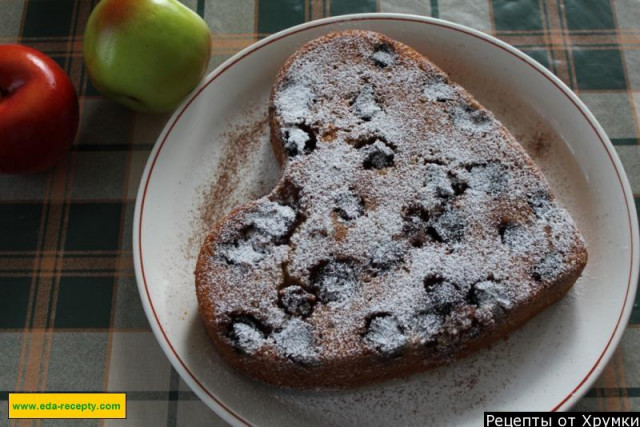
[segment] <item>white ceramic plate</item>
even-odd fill
[[[404,15],[374,14],[346,16],[316,21],[275,34],[243,50],[214,71],[170,119],[149,158],[138,193],[134,227],[135,268],[143,304],[156,337],[176,370],[205,403],[232,424],[286,425],[388,425],[393,424],[458,425],[479,424],[484,410],[566,410],[582,396],[604,367],[618,343],[631,311],[638,271],[638,229],[632,193],[618,157],[603,130],[583,103],[552,74],[516,49],[478,31],[436,19]],[[581,278],[565,298],[512,335],[509,340],[452,365],[405,379],[344,392],[322,393],[282,391],[253,382],[231,370],[216,354],[198,318],[192,271],[202,234],[202,213],[216,219],[237,204],[266,193],[278,179],[279,169],[269,145],[265,129],[238,142],[229,136],[237,126],[248,126],[266,115],[268,95],[276,73],[287,57],[303,43],[329,32],[351,28],[380,31],[423,52],[486,105],[510,128],[544,171],[560,200],[573,214],[589,245],[589,262]],[[215,192],[217,203],[206,202],[206,192]]]

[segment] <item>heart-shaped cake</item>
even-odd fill
[[[288,59],[275,80],[269,108],[272,143],[284,166],[281,180],[269,195],[239,207],[214,225],[201,250],[196,269],[196,287],[200,314],[216,348],[233,366],[252,377],[277,386],[300,388],[329,388],[354,386],[417,372],[457,359],[500,339],[564,295],[579,276],[587,261],[586,246],[569,213],[558,204],[543,175],[507,129],[469,94],[423,56],[407,46],[378,33],[353,30],[329,34],[304,45]]]

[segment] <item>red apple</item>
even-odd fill
[[[0,46],[0,173],[27,173],[43,171],[51,167],[64,156],[77,131],[79,115],[78,110],[78,99],[74,88],[68,77],[58,64],[46,55],[36,50],[25,46],[8,44]]]

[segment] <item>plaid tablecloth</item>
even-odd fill
[[[148,155],[168,116],[136,114],[103,99],[88,81],[82,59],[82,33],[95,0],[0,0],[0,43],[20,42],[48,53],[68,72],[80,95],[81,126],[67,159],[49,173],[24,177],[0,177],[0,401],[0,425],[6,424],[8,391],[124,391],[128,393],[128,420],[103,422],[108,425],[224,425],[223,421],[210,411],[180,379],[156,343],[142,309],[134,277],[131,243],[133,210],[139,180]],[[553,71],[586,102],[610,136],[628,173],[638,206],[640,199],[640,0],[185,0],[186,4],[205,18],[213,33],[212,69],[238,50],[273,32],[307,21],[333,15],[362,12],[401,12],[439,17],[486,31],[519,48]],[[640,301],[636,301],[634,312],[619,349],[593,389],[577,406],[578,410],[640,410]],[[42,425],[73,425],[65,419],[60,422],[44,421]],[[84,420],[81,425],[100,424]]]

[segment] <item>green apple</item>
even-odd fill
[[[201,17],[176,0],[101,0],[92,11],[87,24],[84,37],[84,57],[89,77],[96,88],[105,96],[134,110],[152,112],[161,112],[173,109],[199,83],[207,69],[211,48],[211,40],[208,26]]]

